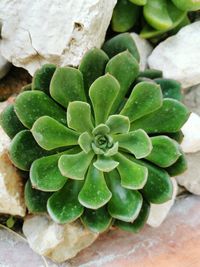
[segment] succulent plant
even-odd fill
[[[114,10],[111,24],[112,28],[115,32],[124,32],[131,29],[134,26],[139,29],[141,37],[146,38],[154,38],[158,36],[163,36],[165,33],[173,30],[173,32],[178,30],[182,27],[190,23],[188,16],[188,11],[195,11],[200,9],[200,1],[186,0],[127,0],[118,0],[117,4]],[[139,21],[141,17],[141,12],[143,15],[142,21]]]
[[[161,79],[161,71],[151,70],[139,72],[139,55],[136,47],[129,34],[121,34],[106,42],[103,46],[103,50],[95,48],[88,51],[84,56],[78,68],[70,67],[57,67],[51,64],[44,65],[35,73],[32,84],[17,96],[14,104],[6,108],[1,115],[1,124],[5,131],[12,139],[10,150],[10,157],[15,166],[27,173],[29,177],[25,187],[25,198],[29,212],[35,213],[48,211],[52,219],[61,224],[68,223],[80,218],[84,225],[92,231],[102,232],[114,225],[130,232],[137,232],[146,222],[148,215],[150,203],[163,203],[171,199],[173,191],[170,175],[175,175],[185,170],[186,164],[184,156],[178,143],[181,139],[180,129],[186,121],[189,115],[187,108],[180,102],[180,86],[176,81]]]

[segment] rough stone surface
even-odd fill
[[[200,170],[199,166],[200,162],[200,152],[196,153],[187,154],[188,170],[181,175],[176,177],[178,183],[182,186],[183,186],[190,192],[197,195],[200,195]]]
[[[184,152],[187,153],[194,153],[200,151],[200,116],[192,112],[188,120],[184,125],[182,128],[182,131],[184,135],[183,142],[182,140],[181,146]]]
[[[168,201],[163,204],[158,204],[160,205],[155,204],[151,204],[149,217],[147,223],[149,225],[152,227],[157,227],[161,225],[166,218],[170,210],[174,204],[178,189],[177,183],[175,179],[176,178],[170,178],[172,179],[173,187],[173,194],[172,199]]]
[[[28,216],[25,220],[23,227],[23,231],[28,241],[31,248],[35,251],[40,254],[48,257],[57,262],[62,262],[66,260],[75,256],[79,252],[93,243],[98,236],[98,235],[91,232],[86,229],[78,222],[63,225],[59,225],[54,222],[48,217],[44,215],[37,215],[33,216]]]
[[[140,55],[140,70],[142,71],[146,69],[147,67],[147,61],[148,57],[151,53],[153,49],[152,45],[145,39],[141,38],[137,33],[131,33],[131,35],[136,44],[137,47]]]
[[[200,21],[198,21],[182,28],[177,34],[167,39],[159,44],[153,51],[148,60],[149,65],[150,67],[162,70],[164,77],[169,78],[175,79],[182,83],[183,88],[187,88],[200,83],[200,52]]]
[[[0,154],[0,213],[22,216],[22,218],[25,214],[26,210],[24,199],[24,192],[23,194],[24,188],[22,178],[15,167],[12,164],[9,159],[8,155],[8,151],[5,150],[5,151]]]
[[[8,72],[10,69],[11,65],[0,53],[0,79],[2,79]]]
[[[190,88],[189,89],[186,93],[184,97],[184,103],[188,106],[191,111],[197,113],[200,117],[200,84],[197,85]]]
[[[15,65],[27,69],[31,75],[44,63],[49,62],[62,66],[69,65],[78,65],[84,53],[92,47],[100,47],[104,40],[106,31],[110,22],[112,12],[117,0],[81,0],[77,1],[71,0],[66,1],[62,0],[47,1],[17,0],[0,0],[0,20],[2,20],[2,29],[1,52],[4,57]]]

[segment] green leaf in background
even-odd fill
[[[170,79],[165,79],[161,78],[163,79],[155,79],[154,81],[161,86],[161,88],[163,95],[164,98],[170,98],[175,99],[179,101],[181,101],[182,100],[181,85],[180,83],[174,80]]]

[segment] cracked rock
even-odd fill
[[[183,88],[187,88],[200,83],[200,52],[200,21],[196,22],[182,28],[177,34],[167,39],[159,44],[153,51],[148,60],[149,66],[153,68],[162,70],[165,78],[170,78],[174,79],[178,81],[182,84]]]
[[[176,178],[170,178],[172,179],[173,189],[173,194],[172,199],[162,204],[151,204],[150,209],[150,213],[147,222],[147,224],[151,226],[152,227],[159,227],[165,219],[167,216],[171,208],[174,204],[176,197],[178,189],[177,183],[175,179]]]
[[[49,62],[61,66],[72,65],[77,66],[84,53],[89,49],[93,47],[100,47],[103,43],[108,26],[109,25],[113,10],[117,0],[81,0],[77,1],[71,0],[66,1],[62,0],[57,0],[51,1],[45,0],[41,1],[23,0],[0,0],[0,19],[2,22],[2,28],[1,53],[8,61],[12,62],[15,66],[22,67],[28,70],[31,75],[43,64]]]
[[[78,221],[62,225],[57,224],[51,220],[48,216],[44,215],[34,215],[26,217],[23,227],[23,231],[28,241],[31,248],[36,252],[41,255],[49,257],[52,260],[58,262],[63,262],[75,256],[79,252],[93,243],[99,235],[89,231]]]

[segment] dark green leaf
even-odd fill
[[[172,98],[177,100],[180,101],[182,100],[181,84],[178,82],[174,80],[170,79],[155,79],[154,81],[161,86],[161,88],[163,95],[164,98]]]
[[[167,168],[166,169],[166,170],[169,174],[171,176],[176,176],[181,174],[186,171],[188,166],[187,165],[187,161],[185,156],[184,153],[181,153],[181,155],[175,163],[171,166]]]
[[[155,69],[147,69],[143,71],[140,71],[138,77],[143,77],[151,79],[161,78],[163,74],[162,71]]]

